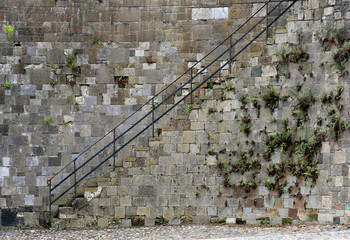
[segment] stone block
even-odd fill
[[[120,219],[125,218],[125,207],[115,207],[115,218],[116,218]]]
[[[194,26],[193,27],[193,36],[194,40],[200,40],[211,39],[212,37],[212,26],[210,25],[196,25]]]
[[[107,217],[100,217],[97,222],[98,227],[103,228],[105,228],[109,226],[109,218]]]
[[[320,209],[322,207],[322,203],[321,196],[313,196],[311,195],[307,201],[306,206],[306,208],[315,209]]]
[[[208,207],[207,210],[209,216],[217,216],[217,207]]]
[[[341,164],[346,163],[346,151],[342,150],[340,151],[336,151],[334,155],[334,164]]]
[[[332,209],[332,196],[322,196],[322,209]]]
[[[122,219],[122,227],[131,227],[132,225],[132,220],[130,219]]]

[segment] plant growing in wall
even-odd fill
[[[192,113],[193,107],[192,105],[188,105],[186,109],[186,115],[190,115],[191,111]]]
[[[239,127],[240,131],[245,133],[247,137],[251,132],[252,125],[251,121],[251,118],[249,114],[246,114],[241,117],[241,122]]]
[[[271,85],[268,85],[266,92],[265,91],[262,95],[262,99],[265,103],[265,108],[269,108],[273,113],[274,109],[278,106],[279,97],[280,93],[277,91],[276,91],[274,86],[270,84]]]
[[[99,44],[97,43],[100,41],[100,37],[98,35],[94,35],[92,39],[88,40],[88,43],[91,45]]]
[[[326,51],[330,50],[333,45],[336,46],[340,46],[343,44],[344,40],[344,30],[339,29],[339,28],[336,23],[328,22],[327,23],[319,28],[316,32],[316,36],[318,39],[324,50]]]
[[[348,70],[346,68],[346,64],[348,61],[350,57],[350,42],[348,42],[346,41],[336,52],[333,56],[333,61],[331,64],[331,66],[333,66],[340,72],[340,76],[338,77],[344,77],[348,72]]]
[[[308,61],[309,55],[301,46],[296,46],[284,45],[286,46],[282,46],[282,47],[276,54],[278,58],[280,63],[282,63],[286,64],[290,62],[291,63],[296,63]]]
[[[239,186],[243,188],[246,193],[248,193],[252,190],[257,188],[257,184],[255,180],[255,174],[253,177],[245,181],[241,180],[239,184]]]
[[[310,90],[305,92],[300,96],[298,95],[294,92],[290,90],[291,94],[295,96],[297,101],[296,105],[294,106],[294,110],[292,111],[292,115],[297,118],[297,125],[301,125],[299,124],[307,121],[308,119],[309,121],[308,111],[311,105],[315,102],[315,98]]]
[[[10,82],[6,81],[5,82],[1,88],[4,90],[7,90],[11,88],[11,86]]]
[[[260,112],[261,106],[260,102],[262,102],[262,99],[255,95],[255,96],[250,97],[250,99],[253,104],[253,105],[257,112],[257,118],[260,118]]]
[[[246,109],[246,105],[247,105],[249,101],[248,94],[242,94],[239,96],[239,100],[241,103],[241,109]]]
[[[7,34],[8,39],[12,39],[14,31],[14,27],[13,27],[10,25],[3,25]]]

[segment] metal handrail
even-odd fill
[[[172,82],[159,92],[140,107],[134,112],[126,118],[115,127],[108,132],[106,134],[93,144],[82,152],[70,162],[64,166],[61,170],[53,175],[48,181],[48,182],[52,180],[54,178],[66,168],[94,146],[96,145],[116,129],[123,124],[138,112],[142,110],[144,106],[149,105],[152,101],[178,81],[184,76],[190,72],[196,65],[200,63],[206,58],[210,55],[221,46],[229,39],[235,34],[243,27],[262,10],[268,3],[273,2],[277,2],[274,0],[269,0],[261,7],[231,34],[218,45],[188,69]],[[290,0],[284,0],[287,1],[292,1]]]
[[[282,3],[290,0],[282,0],[262,18],[248,31],[233,44],[230,43],[230,47],[228,48],[217,57],[209,64],[196,74],[174,91],[165,99],[140,119],[116,138],[114,136],[112,141],[91,157],[77,168],[75,166],[75,162],[79,157],[113,131],[119,126],[127,121],[132,116],[150,102],[154,103],[154,98],[158,96],[177,81],[183,76],[190,71],[192,71],[193,67],[203,60],[219,47],[222,45],[238,31],[254,16],[273,0],[267,2],[242,25],[219,45],[210,52],[169,85],[127,118],[116,127],[110,131],[103,137],[93,145],[91,146],[63,168],[64,169],[73,162],[74,164],[74,171],[64,178],[55,186],[51,189],[51,182],[53,178],[63,171],[63,169],[57,173],[47,182],[50,187],[50,212],[51,210],[51,205],[73,188],[78,184],[117,153],[152,126],[189,96],[205,83],[225,67],[252,43],[259,37],[276,21],[299,0],[295,0],[270,23],[256,36],[237,53],[232,57],[230,54],[230,59],[202,82],[194,88],[186,95],[182,99],[178,100],[175,104],[163,113],[156,119],[153,118],[152,122],[145,127],[117,150],[114,147],[114,152],[99,164],[88,172],[81,178],[68,188],[52,201],[51,200],[51,192],[74,174],[76,179],[76,172],[107,148],[114,143],[151,114],[162,105],[179,91],[184,88],[184,86],[193,81],[197,76],[205,71],[205,70],[219,59],[236,45],[266,18]]]

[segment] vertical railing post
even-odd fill
[[[117,169],[116,168],[116,155],[115,157],[116,153],[115,155],[116,147],[116,139],[115,141],[116,137],[115,128],[113,130],[113,147],[114,145],[113,150],[113,170]]]
[[[76,160],[75,158],[73,162],[74,168],[74,197],[76,200],[77,195],[77,191],[76,176]]]
[[[152,98],[152,137],[155,137],[154,124],[155,117],[154,112],[154,98]]]
[[[266,20],[265,18],[266,22],[266,45],[268,42],[268,10],[269,12],[268,7],[268,3],[267,1],[266,8]]]
[[[193,98],[192,94],[193,90],[193,67],[191,67],[191,74],[190,78],[191,76],[190,85],[190,104],[193,105]]]
[[[229,42],[230,46],[229,57],[230,58],[229,61],[229,74],[233,73],[232,72],[232,34],[230,37],[230,42],[229,40],[230,44]]]
[[[51,201],[51,180],[49,180],[49,223],[50,225],[52,220],[52,216]]]

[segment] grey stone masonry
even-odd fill
[[[132,226],[162,224],[200,223],[226,218],[229,223],[244,221],[254,224],[267,217],[273,223],[282,223],[285,218],[303,221],[316,220],[322,223],[349,223],[349,133],[342,121],[348,124],[349,98],[349,63],[340,52],[349,50],[340,43],[324,48],[328,40],[319,41],[327,23],[333,23],[349,36],[350,3],[346,1],[321,1],[315,0],[297,2],[269,31],[267,41],[262,37],[253,42],[233,63],[231,72],[225,67],[193,95],[192,112],[189,111],[190,98],[156,123],[154,138],[150,128],[132,142],[76,187],[78,200],[74,200],[74,188],[52,205],[52,216],[58,216],[53,225],[60,228],[106,227],[113,225]],[[60,0],[36,1],[14,0],[0,3],[0,227],[34,226],[47,224],[49,205],[48,179],[56,175],[50,183],[53,188],[63,181],[51,194],[55,198],[75,181],[74,174],[64,180],[76,167],[81,167],[76,175],[78,179],[95,167],[150,123],[151,115],[113,144],[113,134],[120,135],[152,109],[152,104],[144,104],[202,58],[263,5],[254,1],[146,1],[108,0],[66,1]],[[297,178],[291,174],[292,168],[273,186],[264,183],[271,177],[266,170],[270,163],[281,164],[288,158],[280,144],[271,154],[271,162],[262,159],[266,137],[283,129],[282,118],[288,118],[291,124],[298,120],[301,125],[293,125],[296,139],[310,136],[321,118],[323,128],[331,129],[330,135],[323,139],[315,158],[317,169],[309,169]],[[252,171],[223,173],[218,170],[219,163],[237,160],[237,154],[249,148],[261,162],[261,171],[256,174]],[[316,99],[308,111],[305,122],[296,110],[299,98],[289,92],[303,93],[309,90]],[[261,99],[271,83],[279,92],[279,100],[272,112]],[[154,111],[156,117],[186,95],[191,87],[187,85],[182,91],[166,100],[166,104]],[[207,69],[194,80],[194,87],[227,61],[228,53]],[[331,91],[336,96],[337,85],[344,87],[337,103],[323,103],[318,96]],[[207,59],[193,67],[193,75],[204,68],[229,45],[228,41]],[[292,58],[299,48],[308,53],[308,59],[284,61],[283,49],[292,49],[288,56]],[[155,99],[155,104],[159,103],[180,84],[175,84]],[[253,24],[249,23],[234,36],[234,40],[242,36]],[[247,192],[252,175],[255,174],[256,187]],[[330,118],[331,109],[340,113],[343,118]],[[316,182],[302,178],[317,173]],[[252,18],[253,23],[265,15],[265,11]],[[242,117],[250,115],[250,123],[242,124]],[[257,33],[264,28],[265,21],[252,32]],[[86,162],[97,152],[107,145],[91,162]],[[259,97],[260,111],[256,109],[255,97]],[[243,94],[248,94],[247,103],[242,105]],[[340,137],[333,130],[342,125]],[[285,183],[284,191],[278,192],[277,187]],[[235,47],[234,53],[244,46],[240,43]],[[190,76],[186,73],[181,82],[187,81]],[[90,149],[87,148],[106,136]],[[241,131],[250,128],[249,134]],[[118,125],[114,133],[109,131]]]

